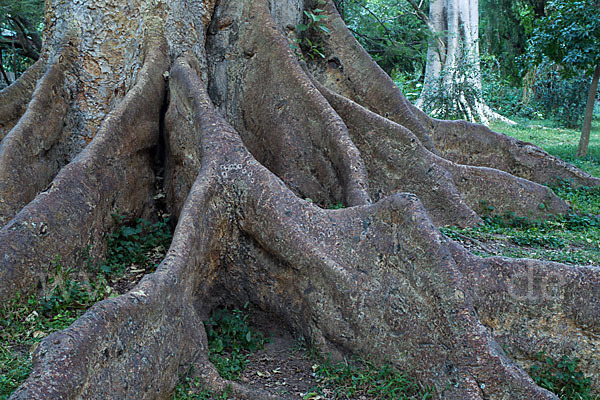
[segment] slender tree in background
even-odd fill
[[[0,302],[37,292],[41,273],[59,256],[63,264],[80,268],[88,257],[101,257],[117,211],[131,219],[152,213],[157,185],[165,189],[168,209],[178,222],[170,250],[158,268],[126,294],[97,303],[67,329],[48,336],[35,348],[33,373],[10,399],[166,399],[183,371],[192,366],[204,384],[216,390],[230,384],[236,398],[274,398],[266,394],[220,378],[210,363],[202,320],[220,302],[252,303],[335,357],[352,354],[379,361],[386,360],[432,387],[440,398],[499,399],[557,399],[536,385],[523,370],[540,349],[555,358],[577,357],[599,390],[600,269],[532,260],[478,257],[439,233],[439,225],[473,226],[492,205],[497,212],[540,218],[570,210],[545,184],[564,178],[577,185],[598,186],[598,180],[536,147],[467,122],[432,119],[411,105],[349,32],[330,0],[320,5],[293,0],[102,0],[94,2],[51,0],[46,4],[44,49],[38,61],[0,96]],[[348,208],[328,211],[324,206],[343,202]],[[303,21],[305,29],[299,38],[294,29]]]
[[[538,21],[529,47],[530,57],[537,61],[543,57],[547,57],[562,67],[562,71],[565,76],[580,74],[591,77],[581,136],[577,152],[579,158],[587,155],[595,100],[598,90],[598,83],[600,76],[600,0],[554,0],[547,3],[547,15]]]

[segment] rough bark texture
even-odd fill
[[[39,157],[38,151],[65,142],[72,160],[59,171],[46,189],[17,200],[17,184],[2,186],[9,220],[0,230],[0,302],[35,290],[39,275],[58,254],[65,265],[78,265],[86,249],[100,255],[116,209],[131,216],[145,215],[151,206],[154,182],[152,157],[162,134],[165,145],[165,186],[170,212],[179,218],[172,245],[162,264],[127,294],[100,302],[66,330],[52,334],[36,348],[33,373],[10,399],[168,398],[182,369],[193,364],[204,383],[218,390],[226,385],[207,360],[207,344],[202,322],[214,306],[224,301],[250,302],[277,318],[324,350],[337,355],[355,354],[376,360],[388,360],[426,384],[434,385],[440,398],[501,399],[550,399],[556,397],[535,385],[523,370],[538,351],[580,357],[597,390],[600,304],[600,269],[504,258],[480,259],[438,233],[439,224],[471,225],[478,222],[482,200],[502,211],[537,217],[569,210],[544,184],[560,176],[580,185],[595,186],[599,181],[532,146],[472,124],[433,120],[413,107],[349,34],[330,1],[326,7],[331,34],[319,37],[327,58],[301,63],[288,45],[306,4],[293,0],[196,2],[107,1],[97,2],[97,8],[57,1],[48,7],[46,53],[58,54],[65,32],[80,32],[68,62],[48,63],[26,112],[2,142],[2,150],[20,137],[35,166],[51,159],[60,167],[51,150]],[[273,398],[235,384],[233,388],[238,398]],[[46,108],[57,120],[43,129],[32,123]],[[14,104],[25,101],[27,89],[19,99],[12,86],[0,95],[15,97]],[[70,93],[48,104],[46,84],[56,93]],[[349,207],[338,211],[321,208],[339,201]],[[92,137],[78,156],[74,151]],[[466,134],[476,143],[464,143]]]
[[[499,119],[509,123],[513,122],[493,111],[484,101],[482,97],[481,75],[479,51],[479,0],[433,0],[429,7],[429,17],[425,17],[415,1],[410,2],[414,8],[418,10],[418,15],[425,21],[433,36],[429,43],[424,83],[421,95],[417,102],[418,107],[431,111],[435,115],[442,115],[447,111],[453,115],[460,116],[471,121],[480,121],[486,124],[489,119]]]

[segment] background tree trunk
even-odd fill
[[[592,121],[593,117],[595,100],[598,90],[598,83],[600,79],[600,64],[595,68],[588,94],[587,102],[582,130],[577,152],[577,157],[583,157],[587,156]]]
[[[421,95],[416,104],[435,116],[452,116],[485,123],[490,119],[501,119],[507,122],[511,122],[493,111],[485,103],[482,97],[482,92],[479,49],[479,33],[478,0],[433,0],[430,5],[428,25],[434,38],[430,42],[427,54],[427,59],[424,83]]]
[[[600,310],[600,273],[597,267],[576,267],[530,260],[480,259],[440,234],[438,226],[478,224],[484,200],[501,212],[541,218],[570,209],[543,184],[556,179],[571,179],[576,185],[597,186],[600,181],[532,146],[473,124],[431,119],[413,106],[353,38],[330,1],[325,6],[327,35],[308,30],[311,38],[320,45],[325,58],[299,60],[290,45],[305,8],[314,6],[297,0],[135,1],[67,2],[56,0],[47,4],[45,45],[37,67],[0,93],[0,126],[12,127],[0,144],[0,172],[13,171],[35,177],[37,192],[20,196],[22,179],[2,180],[0,199],[0,302],[35,292],[47,264],[60,255],[62,264],[82,268],[87,257],[102,256],[117,211],[131,219],[151,213],[157,183],[163,181],[169,210],[177,221],[173,242],[162,264],[129,292],[96,304],[66,330],[49,335],[35,350],[33,372],[11,398],[162,399],[170,394],[182,369],[194,364],[208,386],[224,388],[207,358],[206,335],[201,321],[221,302],[251,303],[333,355],[355,354],[378,361],[386,359],[424,383],[435,386],[439,398],[548,399],[557,397],[535,385],[523,370],[542,342],[547,353],[557,358],[566,354],[582,359],[582,366],[594,379],[600,376],[600,362],[597,358]],[[258,398],[263,395],[234,384],[237,397]],[[328,211],[324,206],[342,201],[348,208]],[[12,123],[18,111],[29,102],[17,123]],[[39,123],[51,114],[51,124]]]

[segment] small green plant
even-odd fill
[[[78,275],[78,271],[62,266],[58,260],[54,260],[52,268],[52,272],[45,283],[46,287],[45,291],[40,303],[43,312],[47,314],[56,314],[69,309],[77,309],[86,308],[90,305],[103,299],[106,291],[107,282],[103,274],[98,274],[95,279],[89,280]]]
[[[86,308],[92,305],[98,298],[92,293],[86,293],[89,282],[74,281],[74,277],[61,268],[57,280],[62,280],[62,284],[51,287],[50,292],[40,300],[34,296],[29,297],[25,302],[19,296],[12,301],[0,308],[0,400],[6,400],[17,387],[23,383],[30,373],[32,368],[32,361],[31,354],[36,345],[49,334],[66,328],[85,312]]]
[[[231,389],[229,386],[222,394],[217,394],[203,387],[200,383],[198,379],[192,379],[186,376],[176,387],[171,400],[226,400],[230,398],[231,393]]]
[[[339,202],[334,204],[330,203],[328,204],[326,208],[329,209],[341,209],[345,208],[345,205],[341,202]]]
[[[579,360],[574,358],[570,358],[563,356],[560,360],[556,360],[548,356],[543,352],[536,353],[536,362],[529,368],[529,374],[536,384],[555,393],[563,400],[599,400],[600,396],[593,396],[591,393],[591,379],[585,377],[581,371],[578,371]]]
[[[123,274],[127,267],[134,264],[141,266],[146,269],[153,269],[157,265],[149,264],[152,253],[157,253],[163,256],[171,243],[172,235],[168,225],[168,219],[153,223],[141,218],[136,219],[134,224],[127,224],[124,217],[117,213],[112,215],[118,227],[112,233],[108,239],[108,247],[105,263],[100,266],[101,272],[109,276]]]
[[[220,309],[216,310],[205,324],[209,346],[209,359],[215,366],[223,378],[231,380],[238,379],[245,368],[248,355],[263,348],[267,340],[262,333],[251,328],[248,322],[248,303],[246,303],[242,310],[238,309]]]
[[[328,358],[319,361],[313,368],[318,385],[303,395],[303,399],[307,400],[319,398],[327,393],[327,398],[334,399],[351,399],[363,397],[394,400],[407,399],[432,399],[433,391],[418,384],[389,364],[378,366],[368,361],[355,359],[350,362],[333,362]]]
[[[329,34],[331,30],[322,22],[327,20],[328,16],[323,14],[324,10],[318,7],[325,5],[326,1],[324,0],[315,0],[316,7],[310,10],[305,10],[304,15],[307,23],[298,24],[295,29],[298,37],[290,47],[300,56],[298,50],[302,49],[304,53],[313,59],[318,58],[325,58],[325,56],[322,42],[318,35],[321,34]]]

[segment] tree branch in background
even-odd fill
[[[438,46],[438,51],[442,64],[445,63],[446,46],[445,43],[438,34],[439,34],[433,23],[429,17],[421,8],[423,4],[422,0],[419,4],[414,0],[407,0],[413,9],[417,17],[426,24]]]
[[[40,48],[36,50],[32,44],[34,44],[34,40],[29,38],[24,24],[23,19],[18,16],[9,16],[8,18],[17,35],[17,39],[20,44],[25,56],[34,60],[39,59],[39,49],[41,49],[41,42],[40,44]]]
[[[2,50],[0,47],[0,71],[7,84],[8,85],[12,84],[11,83],[9,79],[3,66],[3,57]]]

